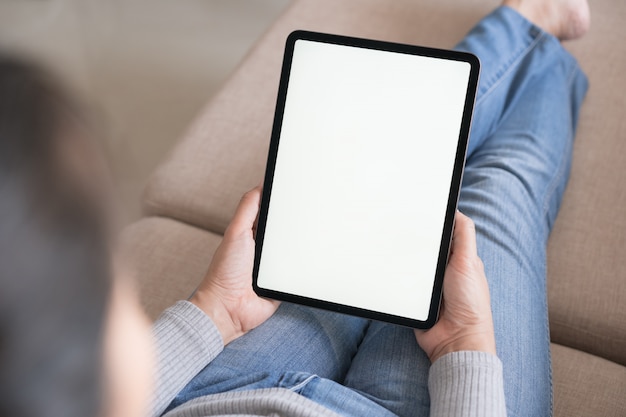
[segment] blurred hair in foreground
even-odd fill
[[[89,177],[93,160],[88,144],[89,131],[76,107],[49,75],[35,66],[0,53],[0,415],[19,417],[23,416],[72,417],[97,416],[101,407],[103,325],[110,284],[107,233],[102,199],[97,198],[98,182]]]

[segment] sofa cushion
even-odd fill
[[[568,45],[589,76],[590,88],[581,112],[570,181],[549,243],[548,254],[550,323],[553,341],[592,353],[626,365],[626,217],[623,212],[626,205],[626,119],[624,115],[626,108],[626,54],[621,44],[626,37],[626,2],[615,0],[597,0],[591,3],[593,20],[592,29],[584,38]]]
[[[156,217],[147,217],[127,227],[122,234],[121,241],[123,252],[129,258],[132,271],[137,280],[141,303],[150,318],[154,319],[165,309],[181,299],[187,299],[203,278],[214,253],[221,240],[221,236],[171,219]]]
[[[557,344],[552,344],[554,411],[554,417],[589,416],[617,417],[626,415],[626,367],[586,353]]]

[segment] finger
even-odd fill
[[[261,187],[257,186],[243,195],[237,208],[234,216],[228,228],[227,232],[237,234],[245,231],[252,230],[258,213],[261,194]]]
[[[465,257],[477,257],[476,234],[474,222],[468,217],[463,214],[459,211],[457,211],[455,219],[455,227],[453,237],[453,251]]]

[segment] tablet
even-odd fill
[[[451,239],[479,73],[479,60],[472,54],[296,30],[287,39],[257,227],[253,288],[261,296],[418,328],[430,328],[437,320],[443,280]]]

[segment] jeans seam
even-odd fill
[[[553,417],[553,406],[554,402],[553,385],[553,375],[552,364],[551,345],[550,334],[549,315],[547,295],[547,261],[546,263],[545,269],[546,273],[546,280],[544,284],[546,287],[546,295],[543,300],[545,311],[548,313],[545,320],[544,325],[544,334],[547,340],[548,364],[549,385],[550,389],[549,410],[549,417]]]
[[[303,388],[308,384],[314,379],[318,377],[317,375],[310,375],[310,376],[305,379],[305,380],[290,388],[288,389],[293,392],[297,392]]]
[[[545,219],[546,217],[547,219],[550,206],[549,202],[557,189],[561,179],[566,175],[567,165],[565,162],[567,158],[562,155],[559,161],[559,170],[552,180],[545,197],[543,210]],[[553,416],[554,410],[554,393],[553,374],[551,348],[550,328],[549,321],[549,308],[547,296],[544,299],[545,308],[548,313],[545,324],[545,333],[547,337],[548,351],[550,353],[548,357],[549,369],[550,397],[550,405],[549,416]],[[571,68],[567,78],[568,81],[568,85],[572,86],[577,70],[577,65],[571,65]],[[547,286],[547,264],[546,266],[546,288]]]

